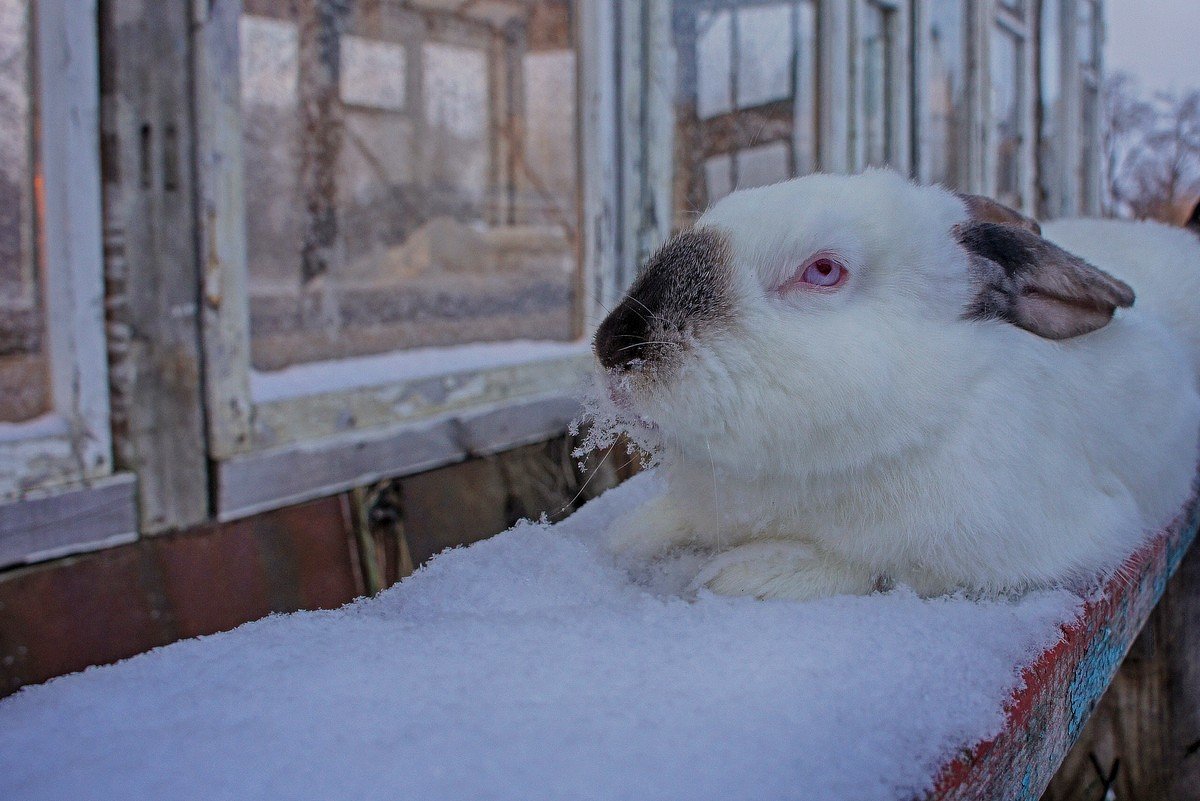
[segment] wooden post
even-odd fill
[[[104,258],[112,422],[116,467],[137,473],[140,529],[150,534],[199,524],[209,512],[206,446],[204,431],[198,310],[199,281],[195,254],[189,35],[190,23],[188,4],[110,0],[101,4],[101,59]]]

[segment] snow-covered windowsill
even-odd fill
[[[1109,679],[1190,538],[1182,525],[1152,543],[1131,563],[1137,577],[1100,589],[1086,602],[1065,591],[1033,593],[1018,601],[980,603],[954,598],[923,600],[906,591],[796,603],[681,596],[687,556],[631,578],[596,549],[595,535],[615,514],[659,490],[653,473],[634,478],[555,527],[526,524],[488,541],[447,553],[388,593],[335,611],[274,616],[227,633],[175,644],[112,666],[58,679],[0,702],[0,798],[473,799],[895,799],[936,793],[943,797],[1008,797],[1014,788],[1043,786]]]

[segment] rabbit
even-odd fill
[[[727,195],[650,257],[626,295],[597,328],[593,342],[605,404],[632,436],[656,443],[663,494],[619,516],[603,536],[607,547],[623,561],[652,560],[682,546],[712,552],[691,585],[717,594],[800,600],[843,594],[864,594],[897,581],[926,596],[956,593],[991,595],[1082,583],[1112,572],[1148,533],[1169,524],[1190,497],[1200,431],[1196,321],[1155,308],[1134,307],[1137,274],[1132,287],[1041,237],[1037,223],[991,200],[915,184],[888,170],[854,176],[814,175]]]
[[[1159,222],[1106,219],[1063,219],[1046,223],[1043,227],[1046,238],[1136,287],[1138,312],[1150,312],[1185,341],[1191,354],[1200,354],[1200,326],[1197,322],[1197,304],[1200,298],[1200,228],[1170,226]],[[1194,364],[1200,374],[1200,363]]]

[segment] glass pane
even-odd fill
[[[790,97],[791,92],[793,50],[792,11],[787,5],[780,4],[740,10],[737,16],[737,49],[738,61],[736,106],[743,109]]]
[[[443,3],[390,0],[245,0],[241,28],[242,101],[246,173],[249,284],[253,367],[267,371],[300,362],[356,356],[407,348],[517,339],[568,340],[575,335],[578,209],[575,46],[572,37],[572,6],[567,0],[542,0],[517,4],[468,4],[451,14]]]
[[[991,47],[991,74],[993,118],[995,122],[993,141],[996,171],[997,200],[1018,208],[1022,205],[1020,196],[1021,110],[1021,54],[1022,42],[1013,34],[1001,26],[994,26]]]
[[[969,134],[969,103],[966,76],[966,19],[964,0],[933,0],[930,7],[930,79],[928,93],[930,134],[929,138],[930,180],[952,188],[965,188]]]
[[[1082,86],[1081,101],[1082,144],[1080,157],[1079,178],[1081,197],[1081,213],[1092,215],[1099,213],[1098,203],[1100,196],[1100,170],[1102,158],[1100,151],[1098,133],[1100,106],[1100,90],[1094,79],[1085,79]]]
[[[870,165],[884,165],[890,160],[890,130],[892,77],[891,72],[891,11],[868,2],[863,22],[862,36],[863,68],[863,131],[865,150],[865,164]]]
[[[728,112],[733,108],[731,79],[732,69],[732,15],[726,11],[700,13],[696,18],[696,78],[697,114],[704,119]]]
[[[1095,40],[1096,32],[1095,27],[1096,11],[1092,0],[1079,0],[1077,7],[1078,11],[1076,41],[1077,47],[1077,54],[1080,64],[1091,67],[1095,61]]]
[[[1039,216],[1056,217],[1062,210],[1061,187],[1062,156],[1059,143],[1062,114],[1061,100],[1062,36],[1060,0],[1042,0],[1040,23],[1038,27],[1039,43],[1039,79],[1040,129],[1038,135],[1039,181]]]
[[[791,175],[789,160],[789,149],[785,143],[779,142],[762,146],[749,148],[739,151],[737,155],[738,188],[748,188],[768,185],[788,179]]]
[[[707,193],[711,203],[732,192],[733,186],[732,163],[732,156],[724,155],[711,158],[706,161],[704,167]]]
[[[698,9],[694,1],[676,0],[672,19],[674,40],[678,57],[674,197],[676,227],[685,227],[699,212],[734,188],[781,181],[816,168],[817,136],[816,3],[812,0],[786,3],[728,2],[719,10]]]
[[[817,19],[815,3],[805,2],[797,6],[795,15],[797,34],[796,82],[797,92],[795,103],[793,130],[794,175],[802,175],[817,169],[817,121],[818,117],[817,78],[818,71],[817,54]]]
[[[49,411],[51,398],[45,352],[43,319],[35,249],[35,186],[33,135],[35,111],[32,100],[31,17],[29,0],[0,0],[0,422],[19,422]]]

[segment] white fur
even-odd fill
[[[1072,339],[1051,342],[1003,322],[962,319],[972,291],[966,254],[951,232],[968,214],[962,200],[941,188],[916,186],[887,171],[851,177],[815,175],[727,196],[698,220],[730,235],[736,279],[735,327],[727,334],[698,338],[672,380],[643,383],[632,392],[636,412],[659,426],[668,492],[650,508],[631,511],[610,530],[614,550],[643,557],[687,542],[721,551],[699,580],[720,593],[792,598],[869,590],[881,574],[925,593],[1010,591],[1092,578],[1119,565],[1149,531],[1162,527],[1178,513],[1190,493],[1200,420],[1196,365],[1200,365],[1200,326],[1181,304],[1199,298],[1200,244],[1160,243],[1155,236],[1120,253],[1146,267],[1159,246],[1171,257],[1155,260],[1152,270],[1132,270],[1076,247],[1147,295],[1101,330]],[[834,251],[850,266],[850,280],[836,293],[774,293],[771,289],[817,251]]]
[[[1137,293],[1136,307],[1139,313],[1148,312],[1164,323],[1181,338],[1193,355],[1200,357],[1200,238],[1196,231],[1175,227],[1152,221],[1088,219],[1069,219],[1043,224],[1043,234],[1048,239],[1130,284]]]

